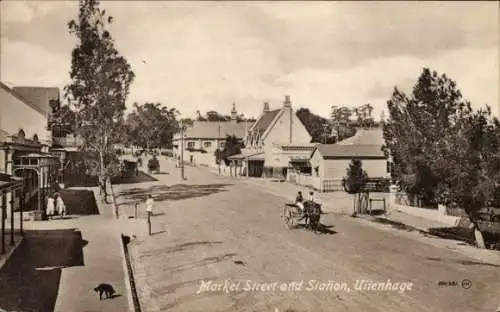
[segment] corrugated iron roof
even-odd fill
[[[263,114],[256,123],[252,130],[262,134],[266,131],[274,119],[278,114],[281,110],[282,109],[275,109]]]
[[[42,114],[45,114],[45,111],[44,111],[39,107],[35,104],[30,101],[29,101],[16,92],[14,91],[6,85],[4,83],[0,82],[0,91],[3,90],[9,94],[14,97],[18,100],[29,106],[38,112]]]
[[[46,114],[51,111],[50,100],[58,100],[60,96],[58,88],[54,87],[46,87],[24,86],[15,86],[12,90],[31,103],[35,105]]]
[[[362,158],[385,158],[385,155],[381,149],[381,145],[360,145],[356,144],[352,145],[326,144],[319,144],[315,149],[312,154],[318,151],[323,158],[353,158],[357,157]]]
[[[186,129],[185,134],[186,139],[192,138],[209,139],[224,138],[228,135],[235,135],[236,137],[241,139],[244,138],[246,129],[250,129],[253,124],[249,122],[245,126],[245,122],[227,121],[220,122],[208,121],[195,121],[192,127]],[[219,134],[219,125],[220,127],[220,137]],[[175,137],[179,137],[178,133]]]

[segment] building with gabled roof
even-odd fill
[[[271,110],[268,102],[264,103],[263,111],[255,123],[249,130],[246,136],[245,147],[240,155],[235,155],[229,158],[234,161],[234,166],[238,169],[236,174],[245,174],[249,176],[257,176],[276,177],[283,178],[287,176],[287,170],[290,168],[303,168],[306,170],[310,169],[307,159],[314,146],[311,142],[312,138],[305,126],[297,116],[293,109],[291,100],[289,96],[285,96],[282,108]]]
[[[363,168],[371,178],[388,178],[390,174],[388,159],[382,150],[383,142],[382,130],[379,128],[373,128],[369,129],[359,129],[355,136],[339,142],[336,144],[320,144],[316,146],[311,154],[310,159],[311,165],[313,169],[313,176],[320,177],[322,180],[327,179],[341,179],[346,176],[348,166],[353,159],[357,159],[361,160]]]
[[[215,152],[219,147],[223,149],[227,136],[234,136],[242,142],[245,142],[247,130],[253,126],[254,122],[238,121],[238,115],[235,102],[233,106],[231,113],[231,119],[227,121],[194,121],[192,126],[188,127],[184,133],[184,140],[181,140],[181,133],[176,133],[173,138],[173,154],[176,159],[180,159],[182,153],[185,161],[195,165],[216,166],[216,161]],[[183,152],[180,152],[183,147]]]

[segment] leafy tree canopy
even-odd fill
[[[179,130],[179,124],[176,118],[178,114],[177,110],[174,107],[169,109],[159,103],[153,103],[147,102],[141,105],[134,103],[134,111],[127,116],[127,139],[128,143],[138,146],[140,146],[145,149],[162,147],[167,148],[171,148],[172,146],[173,135]]]
[[[224,145],[224,148],[221,150],[218,149],[215,151],[216,161],[218,164],[222,159],[226,165],[230,164],[228,157],[242,153],[241,152],[241,150],[244,146],[242,142],[234,135],[227,135]]]
[[[384,125],[385,152],[392,157],[394,165],[394,176],[400,180],[403,187],[409,194],[418,197],[428,204],[442,203],[461,206],[474,219],[477,211],[490,203],[500,180],[499,176],[500,162],[500,128],[498,119],[492,117],[489,107],[476,111],[472,109],[470,103],[464,100],[460,91],[453,80],[424,68],[411,94],[407,95],[396,88],[388,104],[390,118]]]

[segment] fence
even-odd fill
[[[320,191],[323,192],[331,192],[344,191],[343,182],[342,184],[342,179],[334,178],[330,178],[332,179],[323,179],[321,180],[321,184]]]
[[[310,187],[321,192],[330,192],[343,191],[342,179],[335,178],[325,179],[307,174],[290,173],[288,177],[288,181],[302,186]]]

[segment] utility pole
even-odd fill
[[[219,157],[218,166],[218,172],[220,176],[221,174],[221,166],[222,158],[221,141],[221,126],[220,121],[219,119],[218,126],[218,148],[219,152],[218,153]]]
[[[184,172],[184,124],[182,118],[180,122],[181,130],[180,128],[181,132],[181,177],[183,181],[185,179]]]
[[[328,143],[327,142],[327,138],[328,134],[327,130],[328,128],[328,124],[326,123],[324,124],[323,125],[324,132],[323,134],[324,140],[324,144]]]

